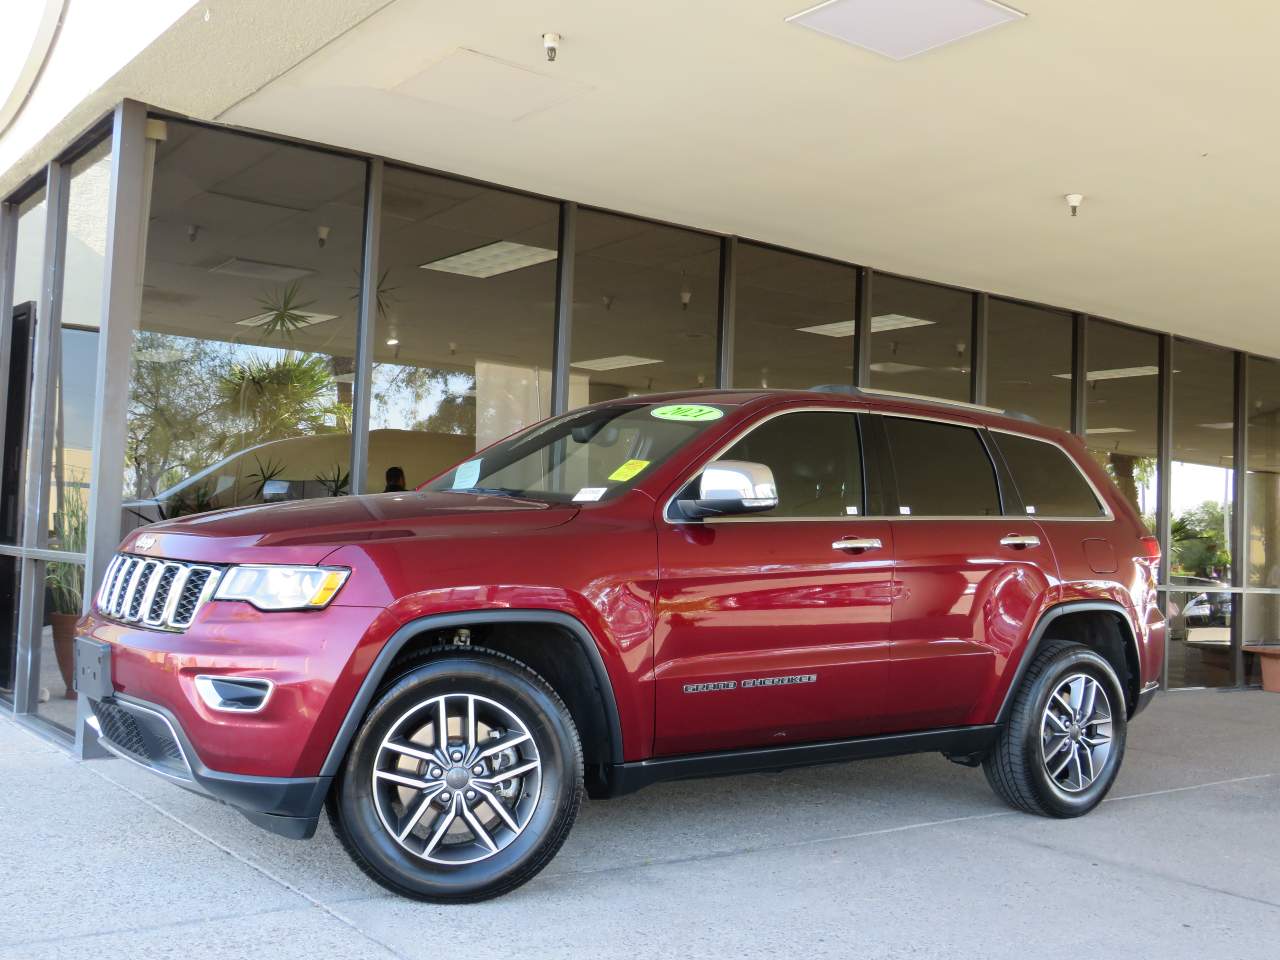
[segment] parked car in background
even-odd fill
[[[529,880],[556,855],[586,795],[616,797],[655,782],[930,750],[983,771],[996,793],[1015,808],[1050,817],[1077,817],[1096,807],[1113,784],[1125,752],[1127,723],[1151,698],[1162,670],[1165,624],[1156,604],[1157,543],[1078,438],[993,409],[839,388],[813,391],[713,391],[618,399],[547,420],[471,456],[414,492],[323,499],[220,511],[130,532],[100,585],[94,610],[79,625],[77,680],[104,746],[188,788],[232,804],[258,825],[290,837],[311,837],[324,810],[354,861],[387,889],[427,901],[467,901],[499,895]]]

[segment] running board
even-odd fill
[[[608,796],[621,796],[661,781],[779,771],[787,768],[935,751],[952,756],[975,756],[990,748],[1000,729],[998,724],[952,728],[787,746],[669,757],[612,765],[605,770]]]

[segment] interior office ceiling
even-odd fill
[[[1257,0],[1211,7],[1179,0],[1020,0],[1026,18],[898,62],[784,21],[808,0],[598,3],[539,0],[284,0],[265,5],[243,0],[207,0],[192,9],[90,101],[131,96],[190,115],[347,147],[545,194],[765,241],[896,272],[1021,297],[1280,357],[1273,252],[1280,237],[1280,180],[1272,172],[1280,131],[1270,120],[1280,103],[1273,67],[1280,8]],[[564,37],[554,64],[543,56],[541,34],[552,29]],[[1079,217],[1070,218],[1063,196],[1084,194]]]
[[[359,148],[424,165],[679,223],[755,238],[898,272],[999,292],[1277,355],[1280,351],[1274,258],[1280,235],[1280,179],[1273,174],[1280,129],[1268,120],[1280,107],[1274,69],[1280,9],[1262,1],[1207,7],[1182,0],[1021,0],[1026,18],[899,63],[786,22],[807,0],[610,3],[396,0],[226,112],[221,120]],[[546,63],[539,38],[549,29],[564,37],[556,62]],[[1080,216],[1070,217],[1063,196],[1084,194]]]

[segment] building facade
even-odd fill
[[[70,630],[124,531],[156,520],[257,503],[380,492],[400,474],[411,488],[495,440],[550,415],[610,397],[707,386],[795,388],[838,383],[1013,409],[1080,435],[1162,541],[1161,589],[1170,623],[1166,687],[1250,686],[1259,670],[1246,644],[1280,640],[1280,360],[1079,311],[1073,303],[1045,304],[952,286],[781,246],[770,235],[741,236],[589,205],[571,196],[544,196],[353,150],[207,122],[122,99],[0,203],[0,425],[0,704],[87,750],[78,704],[68,697]]]

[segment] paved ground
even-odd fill
[[[982,958],[1068,956],[1275,958],[1280,947],[1280,695],[1197,692],[1161,695],[1133,727],[1124,769],[1110,799],[1084,820],[1056,822],[1010,812],[994,799],[980,774],[929,755],[773,774],[658,786],[627,799],[587,804],[566,847],[542,876],[506,898],[475,906],[435,907],[388,897],[349,864],[326,825],[312,842],[283,841],[256,830],[232,811],[179,790],[119,760],[79,763],[5,718],[0,726],[0,955],[5,960],[105,955],[139,958],[422,958],[448,956],[530,957],[837,957]]]

